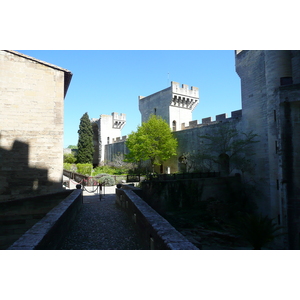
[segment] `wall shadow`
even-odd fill
[[[57,190],[58,186],[61,186],[61,182],[48,181],[48,170],[41,168],[33,168],[29,166],[29,144],[15,140],[11,149],[10,150],[4,149],[0,147],[0,201],[19,199],[33,195],[40,195],[48,193],[51,193],[53,188]],[[0,139],[1,141],[1,134]]]

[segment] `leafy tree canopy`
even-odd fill
[[[176,155],[176,151],[178,143],[176,139],[173,136],[170,128],[168,124],[159,116],[151,115],[148,121],[143,123],[137,128],[137,132],[133,132],[129,135],[127,139],[126,144],[130,152],[126,156],[126,160],[130,162],[136,162],[150,160],[152,166],[161,164],[172,156]]]
[[[79,137],[78,142],[78,146],[77,163],[92,163],[93,161],[94,146],[93,143],[93,131],[91,123],[89,118],[88,113],[85,113],[80,120],[79,130],[78,131]]]

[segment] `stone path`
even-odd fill
[[[63,250],[141,250],[139,239],[131,221],[126,213],[119,208],[115,203],[115,186],[113,187],[105,187],[105,194],[100,202],[99,194],[93,193],[83,192],[83,206],[66,237],[63,244],[60,249]],[[92,187],[87,187],[88,191],[92,191]]]

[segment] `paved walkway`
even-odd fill
[[[141,250],[139,239],[131,221],[127,214],[118,207],[115,203],[115,186],[111,187],[104,187],[102,193],[102,198],[100,201],[98,193],[89,193],[85,191],[83,193],[83,206],[66,237],[60,250]],[[87,190],[92,191],[93,187],[87,187]],[[74,188],[71,183],[71,188]]]

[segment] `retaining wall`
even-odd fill
[[[71,194],[52,209],[39,221],[7,249],[9,250],[53,250],[59,248],[69,229],[81,208],[83,201],[82,192],[81,188],[76,190],[73,190]]]
[[[188,208],[190,209],[198,205],[202,201],[206,201],[211,200],[229,204],[230,203],[240,202],[242,196],[241,185],[241,179],[239,175],[235,176],[229,177],[196,178],[194,179],[187,179],[151,181],[144,181],[140,184],[143,191],[143,200],[147,203],[162,215],[168,211]]]
[[[26,232],[30,228],[36,223],[43,218],[46,214],[63,200],[71,194],[70,190],[59,193],[56,193],[14,200],[9,200],[4,202],[0,202],[0,249],[6,249]]]
[[[145,249],[158,250],[200,250],[190,242],[167,221],[153,209],[136,194],[142,190],[127,187],[127,186],[120,188],[116,188],[116,203],[122,207],[132,219],[140,236],[142,244],[143,244]]]

